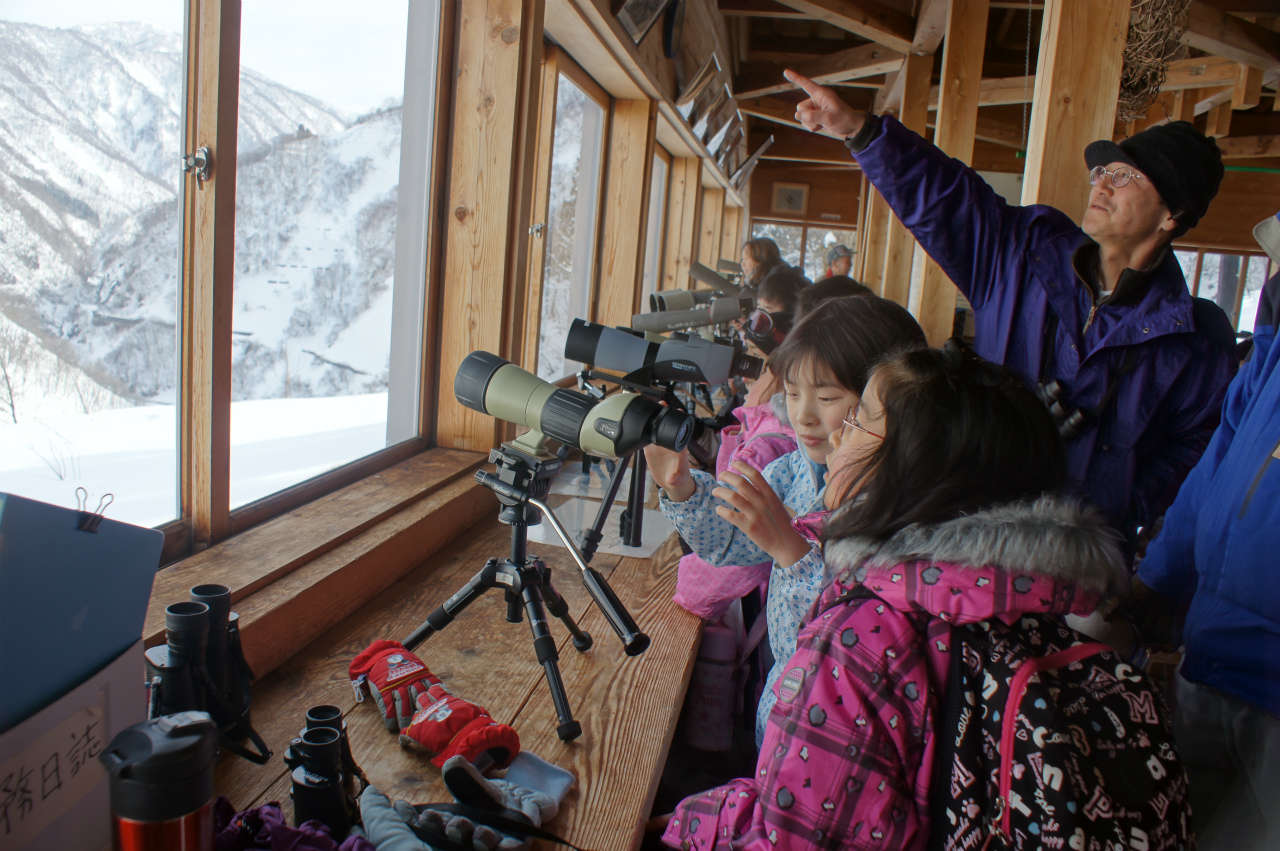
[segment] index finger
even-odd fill
[[[813,96],[821,92],[823,87],[809,78],[791,69],[787,69],[783,71],[783,76],[790,82],[805,91],[808,95]]]

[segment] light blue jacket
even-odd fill
[[[812,541],[809,553],[792,565],[784,567],[774,563],[770,575],[766,604],[769,645],[775,661],[769,673],[757,713],[755,729],[757,746],[763,739],[765,722],[775,701],[773,686],[786,662],[795,651],[798,632],[804,617],[829,580],[819,544]],[[714,507],[725,504],[710,495],[717,483],[715,478],[705,471],[693,470],[696,492],[687,501],[675,502],[661,494],[660,507],[682,537],[700,558],[713,565],[744,565],[767,561],[771,558],[742,532],[715,513]],[[826,467],[811,461],[802,448],[774,460],[763,469],[763,476],[794,517],[823,510],[822,495]]]

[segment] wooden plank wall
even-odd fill
[[[763,160],[752,175],[750,192],[750,206],[753,217],[784,220],[794,217],[774,212],[771,208],[772,187],[775,182],[800,183],[809,186],[808,205],[805,219],[820,222],[831,227],[856,228],[861,172],[855,168],[822,166],[805,167],[794,164]]]

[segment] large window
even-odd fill
[[[826,267],[826,254],[831,247],[838,243],[854,249],[856,242],[856,230],[830,227],[819,224],[797,224],[756,220],[752,222],[751,238],[768,237],[777,243],[783,260],[790,265],[801,268],[805,276],[813,282],[823,277]]]
[[[1178,250],[1174,252],[1182,268],[1190,291],[1194,295],[1212,300],[1227,314],[1238,332],[1252,332],[1262,289],[1267,277],[1268,259],[1263,255],[1249,255],[1208,251]]]
[[[241,505],[417,434],[417,403],[422,325],[424,196],[421,179],[429,152],[430,110],[420,116],[404,104],[431,104],[435,56],[414,63],[429,70],[428,77],[409,76],[406,90],[407,0],[360,7],[336,0],[310,4],[305,17],[271,4],[245,4],[241,28],[240,132],[237,171],[231,439],[231,505]],[[434,31],[414,34],[414,50],[429,50],[436,42]],[[434,30],[434,17],[420,22]]]
[[[564,345],[573,318],[590,319],[591,291],[595,264],[603,159],[602,155],[607,105],[600,93],[588,92],[590,81],[558,73],[545,238],[546,243],[541,288],[541,315],[536,373],[545,380],[559,380],[578,367],[564,360]]]
[[[441,4],[406,0],[363,8],[330,0],[309,4],[305,16],[281,4],[194,3],[14,3],[1,10],[0,121],[0,186],[6,200],[0,211],[0,489],[72,507],[83,487],[91,508],[110,492],[110,518],[166,528],[172,558],[193,540],[208,544],[269,511],[283,510],[355,476],[351,461],[411,438],[421,447],[424,289]],[[178,158],[211,150],[208,172]],[[270,503],[230,517],[231,508],[270,494]],[[307,479],[308,487],[277,493]]]
[[[648,220],[646,227],[641,302],[641,311],[648,311],[648,296],[657,290],[662,264],[662,254],[666,223],[666,209],[670,156],[664,149],[658,148],[653,159]]]
[[[183,4],[8,3],[0,12],[0,116],[0,197],[0,416],[0,490],[68,507],[77,505],[76,488],[87,491],[90,509],[112,493],[109,517],[150,526],[178,517],[177,403],[180,389],[176,357],[180,293],[181,172],[177,155],[182,142],[183,80]]]

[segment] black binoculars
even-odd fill
[[[265,764],[272,754],[250,723],[250,687],[253,675],[243,655],[238,626],[238,615],[230,610],[230,591],[226,586],[210,584],[191,588],[191,601],[171,604],[165,611],[166,643],[147,649],[145,655],[149,718],[189,711],[206,711],[218,726],[220,747],[259,764]],[[256,753],[238,744],[247,738],[257,747]]]
[[[1070,440],[1079,434],[1086,421],[1086,413],[1080,408],[1070,407],[1062,401],[1063,389],[1057,379],[1046,382],[1039,382],[1036,387],[1036,392],[1041,401],[1048,409],[1061,437],[1065,440]]]
[[[291,772],[291,796],[294,808],[294,824],[300,825],[309,820],[317,820],[327,825],[335,838],[341,839],[349,833],[352,824],[360,821],[358,796],[369,783],[351,755],[345,725],[339,707],[331,705],[317,705],[307,710],[304,727],[286,750],[284,759]]]

